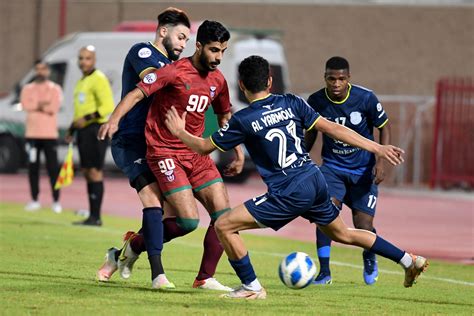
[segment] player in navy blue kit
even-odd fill
[[[323,163],[320,169],[328,184],[329,192],[336,206],[341,210],[343,202],[352,210],[353,222],[355,228],[368,230],[376,233],[373,223],[378,195],[377,185],[384,180],[384,160],[376,160],[374,154],[334,139],[327,135],[323,135],[322,159]],[[349,63],[345,58],[335,56],[331,58],[326,62],[324,78],[327,86],[308,97],[308,104],[317,112],[326,119],[345,126],[353,130],[367,139],[374,140],[373,129],[377,128],[380,132],[379,144],[386,145],[390,143],[390,129],[387,115],[378,99],[372,91],[349,83],[350,76]],[[320,229],[316,229],[317,251],[320,264],[320,271],[313,284],[331,284],[332,280],[329,266],[331,239],[322,233]],[[370,285],[376,283],[378,276],[378,271],[375,253],[364,250],[363,255],[364,270],[363,277],[366,284]],[[305,135],[306,147],[310,151],[316,139],[317,131],[313,130]]]
[[[268,188],[268,193],[249,200],[219,217],[216,223],[216,230],[231,264],[241,281],[242,286],[223,296],[229,298],[266,299],[266,292],[257,278],[239,232],[243,230],[268,227],[277,230],[297,217],[301,216],[318,225],[322,231],[336,241],[365,248],[399,263],[405,270],[404,287],[411,287],[420,273],[426,270],[428,263],[425,258],[408,254],[375,234],[366,230],[351,229],[346,226],[339,215],[339,210],[331,201],[325,180],[319,169],[310,158],[303,141],[304,131],[315,128],[337,139],[372,152],[380,159],[387,159],[393,166],[403,162],[402,150],[394,146],[378,144],[341,125],[330,122],[319,115],[302,99],[291,94],[285,95],[269,94],[272,82],[268,61],[258,56],[251,56],[242,61],[239,67],[239,86],[250,103],[249,107],[238,112],[229,120],[228,124],[206,139],[194,136],[185,130],[186,111],[180,116],[174,107],[167,113],[166,125],[171,132],[193,150],[203,155],[208,154],[216,149],[228,150],[241,143],[245,145],[261,176]]]
[[[110,248],[106,255],[106,261],[98,271],[97,276],[100,281],[108,281],[114,272],[119,268],[122,278],[129,278],[134,262],[138,259],[138,255],[146,248],[150,262],[153,288],[164,289],[171,289],[176,287],[166,279],[161,261],[161,252],[163,245],[163,232],[161,200],[162,196],[154,176],[148,166],[145,156],[147,147],[144,132],[146,119],[152,98],[146,98],[137,104],[120,122],[118,131],[114,135],[111,143],[112,153],[115,163],[128,177],[131,185],[137,192],[143,206],[143,216],[141,234],[129,232],[123,237],[125,242],[122,249]],[[190,20],[184,11],[170,7],[158,15],[158,23],[155,41],[135,44],[129,51],[125,59],[122,74],[122,99],[127,93],[136,88],[136,84],[149,73],[178,59],[185,47],[190,35]]]

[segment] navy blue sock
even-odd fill
[[[249,284],[257,278],[251,263],[250,260],[248,252],[244,257],[238,260],[229,260],[230,263],[240,280],[241,280],[242,284],[248,285]]]
[[[370,250],[370,251],[389,259],[397,263],[400,261],[403,256],[405,252],[395,246],[381,237],[377,236],[375,241]]]
[[[162,209],[159,207],[149,207],[143,209],[142,222],[142,232],[143,234],[147,252],[149,257],[155,255],[160,255],[163,247],[163,234],[162,213]]]
[[[163,268],[161,262],[161,252],[163,248],[163,234],[162,213],[162,209],[159,207],[149,207],[143,209],[142,222],[142,230],[145,244],[151,268],[152,274],[152,280],[160,274],[164,273]]]
[[[375,253],[369,250],[364,250],[363,253],[363,259],[366,260],[370,260],[374,261],[375,259],[375,255],[376,257]],[[376,234],[376,229],[374,228],[373,227],[372,232]]]
[[[330,260],[331,240],[331,239],[324,234],[318,227],[316,230],[316,236],[317,240],[316,241],[317,253],[320,265],[320,273],[322,273],[326,275],[330,275],[330,268],[329,264]]]

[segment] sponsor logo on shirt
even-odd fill
[[[190,90],[191,86],[190,84],[186,83],[185,82],[185,86],[186,90]]]
[[[151,56],[152,52],[149,48],[143,47],[145,48],[141,48],[138,52],[138,56],[141,58],[147,58]]]
[[[156,74],[154,73],[150,73],[148,74],[143,78],[143,82],[146,84],[151,84],[155,82],[157,78]]]

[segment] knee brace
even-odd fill
[[[183,218],[177,217],[176,220],[176,224],[184,231],[188,232],[188,233],[193,231],[197,228],[199,223],[199,219],[195,219]]]

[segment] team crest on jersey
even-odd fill
[[[215,96],[216,87],[214,86],[210,86],[210,96],[213,97]]]
[[[154,73],[150,73],[148,74],[143,78],[143,82],[146,84],[151,84],[155,82],[157,78],[156,74]]]
[[[356,111],[357,112],[351,112],[350,115],[350,121],[353,125],[357,125],[361,123],[362,119],[362,117],[361,113]]]
[[[173,182],[175,179],[174,170],[169,170],[164,172],[167,178],[168,182]]]
[[[138,51],[138,56],[141,58],[147,58],[151,56],[152,52],[149,48],[144,47],[142,48]]]

